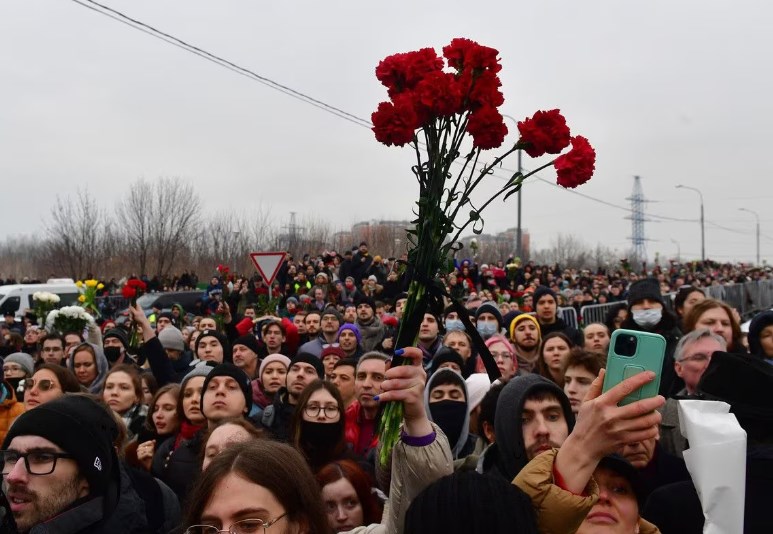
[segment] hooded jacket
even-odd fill
[[[109,363],[101,346],[90,343],[82,343],[73,349],[73,357],[67,358],[67,368],[75,374],[74,363],[74,354],[84,345],[88,345],[94,350],[96,357],[97,376],[86,388],[88,392],[96,395],[100,395],[109,369]]]
[[[503,476],[506,480],[511,481],[529,461],[525,448],[521,421],[524,404],[528,398],[539,391],[547,391],[553,394],[559,401],[562,406],[569,433],[573,429],[575,420],[570,403],[563,390],[553,382],[539,375],[530,374],[524,376],[516,377],[509,381],[502,391],[498,400],[494,424],[496,441],[486,450],[485,459],[481,466],[483,472]]]
[[[754,317],[749,326],[748,340],[749,346],[749,352],[753,355],[768,360],[768,363],[773,363],[770,361],[770,357],[766,356],[760,342],[760,336],[763,330],[768,326],[773,325],[773,311],[765,311]]]
[[[438,421],[434,421],[430,407],[430,394],[433,388],[433,384],[443,377],[452,377],[456,379],[456,383],[461,387],[465,397],[464,403],[465,407],[463,424],[459,437],[455,443],[449,443],[451,448],[452,454],[454,460],[464,457],[472,453],[475,446],[475,438],[469,434],[469,394],[464,379],[457,373],[450,369],[443,368],[431,375],[424,390],[424,395],[425,409],[429,420],[438,425]]]

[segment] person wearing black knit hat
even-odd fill
[[[195,347],[196,358],[201,361],[213,361],[217,363],[232,363],[232,358],[231,345],[223,334],[216,330],[207,329],[201,332],[197,339]]]
[[[235,339],[233,343],[232,350],[233,363],[243,371],[253,380],[257,378],[259,361],[258,355],[260,348],[256,337],[253,334],[249,333]]]
[[[748,340],[750,353],[758,357],[765,359],[767,363],[773,364],[773,311],[765,311],[755,316],[752,320],[749,326]]]
[[[2,466],[4,492],[8,498],[19,532],[27,532],[39,525],[42,532],[102,532],[99,527],[113,512],[118,502],[120,481],[119,465],[113,442],[118,435],[118,426],[108,411],[87,396],[68,395],[36,407],[18,418],[3,442]],[[78,525],[77,531],[73,529],[73,523]]]
[[[503,320],[501,312],[495,302],[491,301],[487,301],[480,305],[475,312],[476,328],[484,340],[500,332],[503,326]]]
[[[405,516],[404,532],[463,532],[473,534],[508,534],[516,532],[520,534],[537,534],[538,530],[535,516],[531,501],[527,495],[516,486],[505,480],[480,474],[474,471],[458,471],[453,474],[442,478],[429,485],[412,500]]]
[[[440,369],[444,368],[448,368],[462,375],[465,368],[465,363],[463,358],[457,351],[450,347],[446,346],[442,346],[435,354],[430,367],[430,374],[433,374]]]
[[[673,356],[677,343],[681,337],[681,333],[677,325],[676,317],[666,309],[660,290],[660,285],[656,278],[646,278],[636,281],[629,287],[627,299],[628,309],[628,316],[620,327],[625,329],[659,334],[666,339],[666,350],[662,369],[659,393],[667,398],[676,395],[684,386],[684,382],[676,375]]]
[[[556,295],[554,291],[548,287],[540,285],[536,288],[533,294],[533,299],[534,307],[539,325],[542,339],[552,332],[559,332],[564,334],[571,340],[574,345],[582,346],[584,341],[581,332],[577,329],[567,324],[562,318],[558,316],[558,303]]]
[[[207,375],[202,388],[201,407],[202,414],[206,417],[210,428],[219,421],[226,418],[244,416],[248,415],[252,407],[252,387],[250,379],[241,369],[230,363],[222,363],[213,368]]]
[[[121,328],[113,328],[106,331],[104,335],[102,344],[104,353],[111,367],[119,363],[123,362],[129,344],[127,332]]]

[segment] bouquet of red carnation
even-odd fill
[[[462,248],[458,240],[468,227],[475,235],[483,232],[482,211],[497,198],[506,199],[519,190],[526,178],[551,166],[556,168],[558,185],[574,188],[588,181],[594,172],[595,152],[584,137],[571,135],[565,119],[558,110],[540,111],[518,123],[519,140],[486,163],[484,151],[502,146],[508,133],[500,107],[505,101],[498,74],[501,69],[498,51],[467,39],[458,38],[442,49],[442,58],[431,48],[388,56],[376,67],[376,77],[387,89],[390,101],[381,102],[371,118],[376,139],[383,144],[401,146],[408,144],[414,149],[417,163],[411,168],[419,183],[419,196],[413,228],[408,231],[409,252],[408,256],[409,290],[395,349],[414,345],[424,313],[431,305],[440,306],[443,288],[437,279],[451,271],[451,255]],[[549,154],[562,154],[525,175],[517,171],[488,199],[476,199],[474,194],[479,185],[510,155],[521,151],[534,158]],[[381,460],[385,464],[398,437],[402,416],[402,403],[388,403],[380,422]],[[496,366],[487,365],[491,373],[497,373]],[[560,153],[571,145],[570,151]]]
[[[134,278],[128,280],[122,289],[122,296],[130,301],[130,306],[134,307],[137,303],[137,299],[147,291],[147,285],[141,280]],[[130,331],[129,346],[126,351],[132,355],[137,353],[140,345],[140,336],[137,330],[138,326],[134,320],[132,320],[129,327]]]

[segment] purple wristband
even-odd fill
[[[433,432],[425,436],[418,437],[409,435],[404,432],[406,431],[401,431],[401,441],[407,445],[413,447],[422,447],[427,446],[433,443],[436,439],[436,432]]]

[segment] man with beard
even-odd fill
[[[368,352],[379,349],[385,333],[385,327],[376,315],[375,303],[371,298],[363,297],[357,301],[357,315],[356,324],[361,334],[361,345],[364,351]]]
[[[536,374],[529,374],[510,381],[504,386],[497,402],[494,427],[495,433],[495,442],[486,450],[479,463],[478,472],[503,477],[511,482],[524,466],[542,452],[561,446],[573,428],[575,421],[569,400],[560,387],[550,380]]]
[[[541,340],[541,331],[539,323],[533,315],[523,313],[515,317],[511,322],[510,327],[510,338],[514,345],[515,349],[519,372],[533,372],[537,364]]]
[[[107,411],[88,397],[76,395],[67,395],[61,398],[45,403],[19,417],[2,444],[2,462],[3,487],[19,532],[27,533],[37,527],[43,532],[57,532],[63,534],[102,532],[102,527],[116,508],[119,497],[119,465],[112,439],[119,434],[116,423]]]
[[[324,345],[335,343],[338,336],[338,331],[342,323],[342,317],[334,307],[330,306],[322,312],[319,335],[301,346],[298,351],[300,353],[308,353],[320,357]]]

